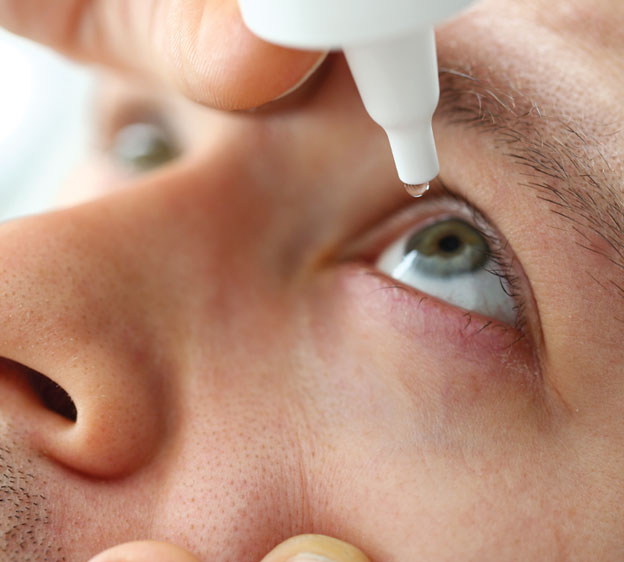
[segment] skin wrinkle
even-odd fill
[[[613,178],[613,171],[601,148],[602,142],[583,131],[579,125],[554,114],[549,116],[532,100],[505,82],[499,85],[471,75],[470,71],[440,67],[441,94],[439,112],[455,124],[474,126],[488,135],[495,135],[497,146],[520,167],[525,180],[521,185],[534,191],[539,199],[550,205],[552,213],[569,224],[577,236],[577,245],[610,261],[615,266],[614,277],[606,282],[613,294],[620,297],[624,295],[615,277],[624,267],[624,205],[622,194]],[[607,131],[604,136],[608,139],[621,131]]]

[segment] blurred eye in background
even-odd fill
[[[118,130],[112,140],[110,151],[111,155],[115,161],[126,168],[130,173],[144,173],[160,167],[176,159],[181,154],[174,136],[163,125],[147,122],[137,122],[128,124]]]
[[[50,50],[0,29],[0,70],[3,85],[0,89],[0,220],[44,211],[52,207],[61,186],[74,167],[86,155],[88,144],[90,98],[93,82],[91,72],[64,59]]]

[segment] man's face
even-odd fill
[[[304,90],[256,111],[224,115],[145,87],[109,80],[99,98],[101,152],[73,185],[89,202],[60,211],[4,224],[0,227],[1,278],[0,387],[0,548],[3,560],[81,561],[114,544],[143,537],[171,541],[192,550],[204,560],[257,561],[277,543],[299,533],[323,533],[355,544],[376,561],[463,561],[624,560],[624,367],[623,135],[624,6],[619,1],[484,1],[438,32],[442,96],[434,124],[442,173],[422,199],[410,199],[397,179],[385,136],[365,113],[342,57],[332,56]],[[149,171],[129,174],[123,163],[138,163],[122,137],[137,122],[152,124],[162,137]],[[40,374],[59,384],[72,397],[73,407]]]

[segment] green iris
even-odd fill
[[[415,233],[407,240],[404,251],[406,256],[413,255],[412,268],[433,277],[449,277],[474,271],[483,267],[488,262],[490,251],[486,239],[479,231],[465,221],[454,218],[449,218],[435,223]]]
[[[132,171],[137,173],[146,172],[168,163],[179,156],[179,151],[167,132],[161,127],[152,123],[134,123],[121,128],[117,133],[113,141],[111,152],[117,160]]]

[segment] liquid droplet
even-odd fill
[[[414,185],[408,184],[404,184],[407,192],[409,195],[415,198],[419,198],[423,196],[430,188],[429,182]]]

